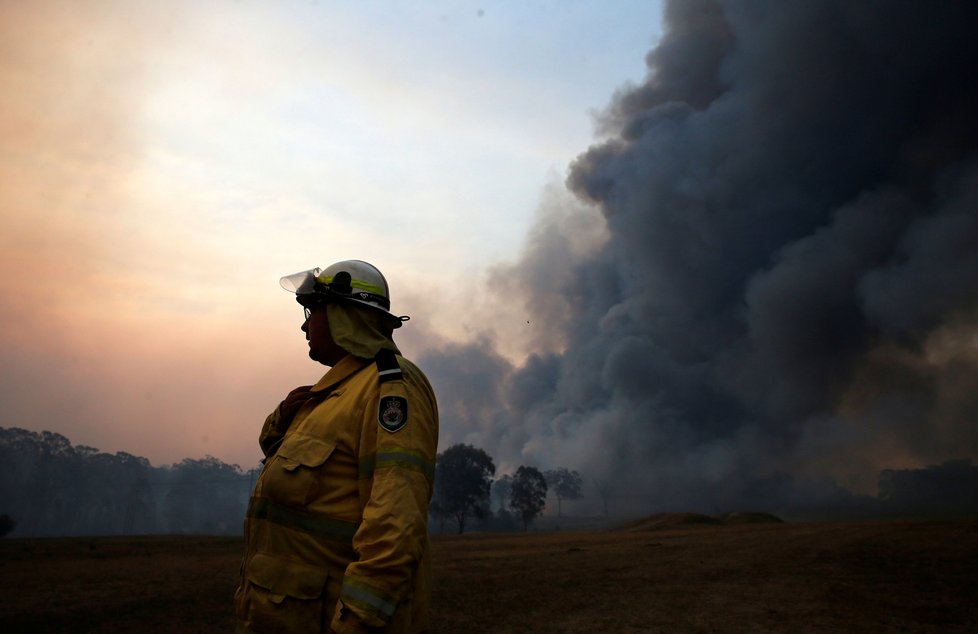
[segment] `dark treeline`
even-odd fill
[[[68,438],[53,432],[0,427],[0,516],[13,520],[12,537],[154,534],[239,534],[256,473],[209,456],[160,467],[151,465],[147,459],[124,452],[110,454],[82,445],[73,446]],[[828,481],[808,487],[800,500],[798,483],[788,476],[774,476],[751,498],[757,500],[757,509],[711,509],[717,512],[752,510],[773,512],[790,519],[833,519],[867,517],[977,515],[978,511],[978,467],[965,458],[919,469],[885,470],[880,473],[878,496],[856,495]],[[476,530],[525,530],[510,503],[513,476],[505,475],[494,479],[488,470],[471,507]],[[573,495],[564,494],[563,500],[585,498],[594,513],[621,518],[627,516],[626,507],[644,506],[647,512],[697,509],[657,508],[656,500],[634,500],[628,491],[614,490],[595,480],[592,487],[572,487]],[[557,509],[561,502],[556,470],[546,472]],[[433,512],[445,502],[443,487],[436,484]],[[446,515],[433,514],[433,530],[445,530]]]
[[[210,456],[200,459],[186,459],[177,464],[155,467],[145,458],[122,452],[110,454],[82,445],[73,446],[68,438],[50,431],[36,432],[18,428],[0,428],[0,512],[16,521],[11,537],[141,534],[240,534],[254,474]]]

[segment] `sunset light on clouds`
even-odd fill
[[[517,255],[549,185],[563,181],[568,163],[593,140],[591,111],[604,107],[617,87],[644,76],[643,57],[659,35],[660,7],[633,1],[603,9],[583,3],[237,2],[64,2],[0,3],[0,319],[2,426],[57,431],[79,444],[143,455],[158,464],[209,454],[247,467],[259,459],[255,435],[265,415],[292,386],[315,381],[321,369],[306,358],[299,307],[276,284],[280,275],[346,258],[362,258],[380,265],[391,283],[395,310],[415,317],[398,337],[406,353],[491,330],[492,302],[483,295],[488,269]]]

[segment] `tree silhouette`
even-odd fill
[[[237,492],[247,477],[236,464],[227,464],[208,454],[203,460],[186,459],[169,470],[169,490],[163,501],[169,532],[188,534],[230,534],[238,531],[246,509]]]
[[[18,519],[17,534],[27,537],[70,535],[106,535],[181,532],[233,534],[239,532],[246,507],[253,473],[243,473],[237,465],[226,464],[211,456],[198,460],[187,460],[169,467],[152,467],[147,459],[122,452],[111,454],[83,445],[73,447],[67,438],[57,433],[0,427],[0,464],[6,465],[0,472],[0,499],[4,504],[3,512]]]
[[[513,477],[510,502],[510,508],[517,512],[523,521],[524,531],[528,529],[528,524],[541,513],[545,506],[547,487],[546,480],[541,472],[534,467],[520,466]]]
[[[505,511],[506,503],[509,499],[511,493],[512,481],[512,477],[509,473],[497,479],[492,483],[491,492],[492,497],[497,501],[499,511]]]
[[[598,494],[602,501],[603,506],[604,516],[607,517],[609,513],[609,501],[611,497],[611,484],[607,481],[595,479],[594,482],[595,489],[597,490]]]
[[[16,525],[16,521],[7,514],[2,514],[0,517],[0,538],[4,537],[11,532]]]
[[[562,499],[575,500],[583,497],[582,488],[583,485],[581,476],[577,471],[573,471],[561,467],[555,470],[549,470],[544,473],[547,484],[554,493],[558,502],[558,517],[562,517]]]
[[[436,472],[434,498],[431,507],[432,513],[442,517],[449,517],[455,520],[459,534],[463,533],[467,517],[485,518],[488,512],[490,488],[495,470],[492,458],[483,450],[464,444],[455,444],[436,457]]]

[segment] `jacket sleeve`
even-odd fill
[[[282,426],[282,404],[278,404],[280,405],[266,418],[259,436],[259,444],[262,451],[266,458],[274,454],[278,446],[282,440],[287,429],[287,425]]]
[[[377,397],[368,400],[363,415],[359,460],[360,465],[362,520],[352,543],[359,559],[348,566],[343,581],[341,596],[331,627],[340,634],[375,631],[386,627],[400,604],[411,597],[419,562],[428,554],[427,509],[432,492],[438,432],[437,404],[429,384],[418,370],[405,368],[404,379],[381,383]]]

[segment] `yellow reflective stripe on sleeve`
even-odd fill
[[[347,576],[343,581],[341,593],[341,598],[345,603],[353,605],[361,609],[375,614],[385,621],[389,621],[398,606],[395,599],[366,584]]]
[[[253,497],[249,503],[247,516],[256,519],[262,519],[294,529],[350,544],[358,527],[358,523],[341,520],[320,514],[303,511],[276,503],[267,498]]]
[[[404,468],[416,471],[422,474],[431,481],[434,477],[435,466],[419,452],[403,449],[381,451],[362,457],[359,463],[359,479],[366,479],[372,477],[376,469],[396,467]]]

